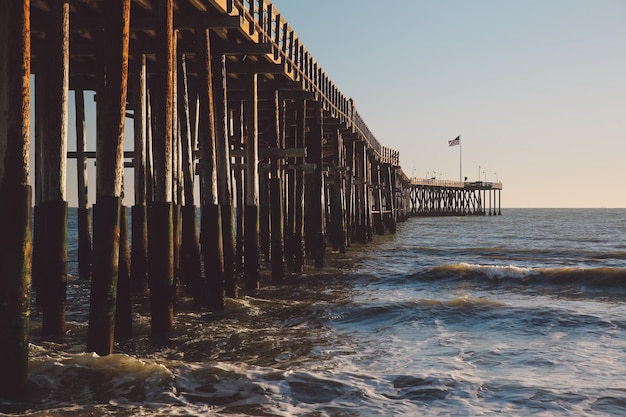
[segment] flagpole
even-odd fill
[[[459,134],[459,149],[460,167],[460,173],[459,182],[462,182],[462,154],[461,152],[462,142]]]

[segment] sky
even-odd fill
[[[292,26],[307,49],[344,94],[354,99],[357,109],[381,144],[399,150],[401,168],[410,176],[459,180],[460,174],[473,180],[502,181],[502,207],[626,207],[626,23],[626,0],[272,0],[274,4]],[[461,136],[461,147],[448,147],[448,141]]]
[[[456,180],[467,177],[469,181],[502,181],[502,208],[543,207],[626,208],[626,23],[626,0],[273,0],[273,4],[289,22],[307,49],[346,97],[351,97],[365,122],[381,144],[399,150],[401,167],[408,176]],[[75,160],[68,160],[68,202],[76,207]],[[95,149],[95,115],[87,111],[88,149]],[[73,97],[70,93],[69,150],[75,150]],[[95,203],[95,168],[89,163],[90,204]],[[125,148],[132,151],[132,120],[127,119]],[[449,147],[447,142],[461,135],[461,146]],[[132,192],[127,192],[126,205],[132,205]],[[85,104],[93,106],[92,96],[87,96]],[[126,175],[132,178],[132,170],[126,169]]]

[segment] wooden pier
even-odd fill
[[[502,182],[465,182],[431,179],[413,178],[409,180],[410,186],[409,196],[411,211],[411,215],[419,216],[474,215],[501,215],[501,198]]]
[[[200,307],[224,311],[226,297],[237,297],[240,290],[251,291],[261,286],[260,267],[266,264],[275,283],[283,280],[288,272],[323,267],[325,250],[346,251],[346,247],[371,240],[373,235],[396,231],[397,223],[411,215],[485,214],[485,197],[489,197],[489,214],[496,214],[502,185],[498,183],[431,183],[407,178],[399,165],[399,152],[382,145],[370,131],[351,100],[339,90],[270,0],[0,0],[0,315],[0,397],[19,398],[26,390],[31,291],[43,317],[42,336],[55,341],[65,335],[68,198],[65,185],[68,158],[76,160],[79,204],[79,275],[91,283],[87,349],[102,355],[111,354],[115,338],[132,336],[130,296],[149,292],[153,338],[166,338],[174,326],[174,306],[183,287]],[[87,150],[84,92],[96,92],[96,150]],[[94,218],[89,217],[87,160],[96,158]],[[76,151],[68,152],[69,95],[74,94],[76,121]],[[131,230],[126,230],[124,188],[134,193]],[[133,152],[124,152],[124,141],[133,143]],[[132,167],[134,175],[124,178],[124,167]],[[125,131],[126,119],[132,119],[133,131]],[[30,99],[35,98],[35,114],[30,114]],[[195,209],[201,207],[200,229]],[[31,140],[31,118],[35,134]]]

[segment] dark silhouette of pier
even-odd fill
[[[469,215],[499,214],[500,183],[462,183],[409,179],[400,168],[398,152],[381,144],[358,113],[354,102],[333,83],[274,5],[262,0],[0,0],[0,370],[0,397],[19,398],[26,390],[31,292],[43,316],[42,337],[54,339],[65,335],[67,239],[67,163],[77,163],[80,279],[91,279],[88,349],[101,355],[111,354],[115,338],[132,336],[131,295],[150,294],[152,336],[166,338],[172,328],[178,286],[184,284],[198,306],[223,311],[226,297],[237,297],[240,290],[251,291],[261,286],[260,264],[267,263],[273,282],[281,282],[288,272],[301,272],[306,267],[323,268],[326,250],[345,251],[348,246],[367,243],[374,235],[391,232],[410,215]],[[84,92],[96,92],[96,150],[87,150]],[[68,152],[69,92],[74,94],[76,121],[76,151]],[[91,157],[96,162],[96,201],[90,211],[86,165]],[[124,180],[133,187],[132,228],[126,231],[126,209],[123,205]],[[124,152],[124,139],[133,141],[133,152]],[[132,167],[133,178],[123,178],[124,167]],[[132,118],[133,132],[124,131],[127,118]],[[34,98],[35,112],[30,114],[30,102]],[[199,182],[199,202],[193,189]],[[31,91],[31,74],[37,86]],[[34,155],[28,154],[34,140]]]

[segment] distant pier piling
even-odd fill
[[[218,312],[227,309],[227,298],[253,292],[268,281],[280,283],[292,275],[324,266],[329,249],[339,253],[357,249],[383,233],[392,233],[408,216],[501,215],[501,182],[463,182],[408,178],[402,170],[398,152],[381,144],[360,116],[352,99],[345,96],[306,49],[290,25],[269,0],[122,0],[100,1],[78,0],[0,0],[0,275],[0,369],[0,396],[13,399],[25,396],[27,384],[31,282],[43,323],[41,337],[56,340],[65,336],[67,262],[67,158],[76,158],[78,191],[78,276],[91,282],[87,350],[104,356],[113,352],[115,339],[132,337],[133,301],[149,297],[152,337],[166,343],[174,328],[175,308],[180,297],[193,296],[196,306]],[[74,90],[76,121],[76,152],[67,152],[69,91]],[[95,158],[96,167],[92,235],[90,226],[87,160]],[[94,152],[86,121],[92,106],[84,104],[89,92],[95,92],[96,132]],[[30,95],[35,96],[34,129],[34,181],[30,180]],[[123,198],[124,185],[133,201],[129,230]],[[31,221],[32,191],[34,182],[34,217]],[[125,131],[125,125],[132,117],[133,129]],[[124,167],[134,170],[124,179]]]

